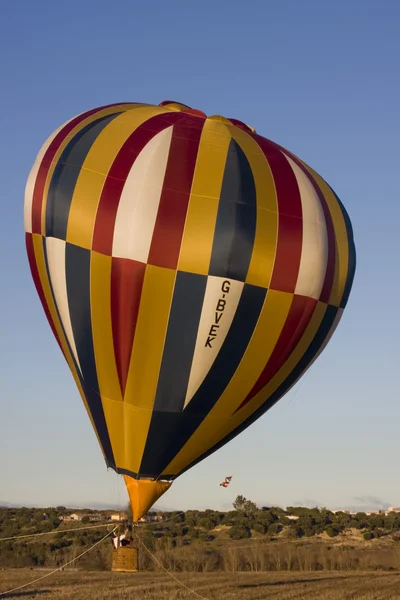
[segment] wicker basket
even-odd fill
[[[138,569],[138,549],[134,547],[120,547],[114,550],[113,549],[112,567],[112,571],[127,572],[136,572]]]

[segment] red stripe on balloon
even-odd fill
[[[112,258],[111,283],[111,312],[114,349],[118,374],[122,392],[124,394],[128,373],[139,308],[145,272],[146,268],[146,264],[122,258]]]
[[[257,381],[247,396],[237,410],[241,409],[245,405],[259,392],[263,389],[285,363],[300,341],[304,333],[310,322],[312,316],[317,305],[317,300],[303,296],[294,296],[288,316],[276,345],[265,367]]]
[[[163,187],[148,260],[149,264],[167,268],[176,269],[180,251],[193,178],[201,135],[205,119],[185,115],[184,120],[174,126]]]
[[[93,250],[108,255],[112,255],[113,238],[116,218],[121,195],[127,178],[135,160],[146,145],[154,136],[183,118],[182,113],[165,113],[156,116],[144,122],[126,140],[118,153],[111,167],[106,179],[99,202],[94,229],[93,242]]]
[[[253,135],[264,154],[269,164],[274,180],[277,195],[278,211],[278,235],[274,266],[270,285],[271,289],[287,292],[294,293],[299,273],[303,238],[302,206],[300,193],[294,173],[288,161],[278,147],[268,140],[257,135]]]
[[[34,187],[32,202],[32,232],[42,234],[42,209],[44,189],[49,169],[56,153],[62,143],[71,131],[84,120],[96,113],[107,108],[120,105],[117,103],[104,106],[88,111],[74,118],[62,128],[51,142],[44,155],[37,174]]]
[[[64,351],[53,320],[51,316],[50,310],[46,300],[45,295],[36,262],[35,252],[33,242],[33,235],[27,232],[25,235],[26,246],[29,264],[33,280],[47,319],[54,335],[64,355]]]

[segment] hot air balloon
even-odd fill
[[[323,350],[341,318],[351,290],[355,269],[355,251],[350,220],[339,198],[322,177],[300,159],[239,120],[207,115],[180,103],[165,101],[158,106],[134,103],[108,105],[88,111],[68,121],[49,137],[37,156],[26,185],[24,217],[27,253],[33,280],[51,328],[72,373],[92,423],[107,466],[125,477],[135,521],[140,518],[181,474],[231,440],[272,407],[294,385]]]

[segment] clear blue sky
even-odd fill
[[[173,98],[209,113],[239,118],[300,156],[327,179],[344,202],[353,222],[359,265],[349,305],[332,341],[302,382],[258,422],[224,448],[177,480],[159,505],[171,508],[207,507],[227,508],[239,492],[260,504],[319,504],[331,507],[400,504],[399,463],[400,441],[399,345],[400,249],[399,146],[400,130],[399,36],[400,4],[395,0],[341,0],[331,3],[316,0],[186,1],[153,2],[74,0],[65,3],[40,0],[3,0],[0,4],[0,205],[1,332],[0,339],[1,396],[0,405],[0,501],[41,505],[127,502],[123,484],[113,472],[107,472],[97,442],[70,374],[49,329],[30,277],[24,246],[23,203],[25,181],[38,150],[48,135],[65,120],[86,109],[117,101],[142,101],[155,104]],[[222,477],[235,473],[235,477],[227,490],[217,486]]]

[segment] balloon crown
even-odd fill
[[[177,111],[183,112],[191,115],[207,119],[207,118],[224,123],[228,125],[233,125],[243,130],[251,132],[256,133],[256,130],[252,127],[237,119],[233,118],[227,118],[220,115],[213,115],[208,117],[204,112],[193,108],[187,105],[171,100],[167,100],[160,103],[159,106],[167,107],[172,110]]]

